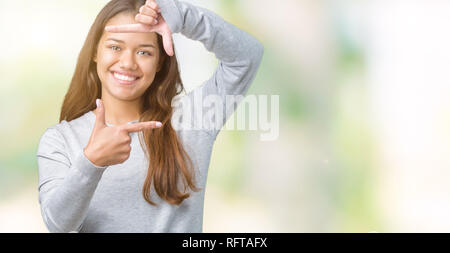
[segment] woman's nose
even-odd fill
[[[120,68],[124,69],[135,70],[137,67],[136,61],[135,61],[133,53],[128,51],[126,51],[122,53],[120,60]]]

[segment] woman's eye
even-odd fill
[[[151,53],[146,51],[139,51],[138,54],[140,55],[145,54],[151,56]]]
[[[113,51],[117,51],[121,49],[117,46],[112,46],[110,47]]]

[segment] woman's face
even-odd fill
[[[97,71],[102,84],[102,96],[111,96],[116,99],[129,101],[139,99],[153,81],[156,73],[158,71],[159,50],[156,33],[112,33],[104,31],[98,45],[97,53],[93,60],[97,63]],[[108,21],[107,25],[119,25],[136,23],[133,14],[124,13],[120,13]]]

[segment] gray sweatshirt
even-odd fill
[[[218,133],[232,112],[228,110],[212,114],[208,111],[193,113],[192,122],[212,117],[216,119],[220,128],[176,129],[177,135],[195,165],[195,183],[202,190],[198,192],[191,192],[191,196],[183,201],[181,205],[172,205],[162,200],[156,193],[152,183],[150,199],[158,206],[149,205],[142,196],[142,188],[147,174],[148,162],[140,144],[138,133],[130,133],[132,149],[128,160],[120,164],[102,167],[96,166],[85,157],[83,150],[88,143],[96,118],[92,110],[71,121],[63,121],[46,129],[40,140],[37,153],[37,158],[39,173],[39,200],[43,219],[50,232],[174,232],[193,233],[202,232],[204,199],[205,189],[210,158],[214,142]],[[210,79],[180,99],[194,104],[194,97],[213,95],[222,99],[227,95],[245,95],[255,76],[263,55],[263,46],[254,38],[210,11],[185,2],[174,0],[157,0],[163,16],[171,29],[172,33],[180,33],[190,39],[201,41],[208,51],[213,52],[219,61],[218,67]],[[175,112],[186,109],[185,105],[174,108]],[[132,124],[138,121],[132,121],[127,124]]]

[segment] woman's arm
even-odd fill
[[[219,61],[218,67],[212,77],[199,87],[187,95],[185,99],[191,100],[191,104],[194,104],[194,97],[201,96],[203,102],[218,102],[213,95],[217,98],[221,98],[219,102],[222,106],[223,112],[213,114],[209,113],[207,108],[203,108],[203,112],[199,115],[194,113],[194,122],[215,122],[215,129],[205,129],[215,138],[226,121],[234,111],[234,107],[229,110],[225,107],[226,95],[245,95],[256,74],[262,59],[264,49],[262,44],[253,37],[235,26],[227,22],[219,16],[211,11],[185,2],[174,0],[156,0],[161,10],[161,14],[173,33],[180,33],[190,39],[200,41],[208,51],[213,52]],[[201,115],[202,119],[197,119]],[[199,107],[194,110],[198,111]]]
[[[182,127],[188,126],[204,130],[215,138],[226,121],[236,109],[234,104],[238,104],[246,93],[255,76],[261,62],[264,49],[261,43],[250,35],[224,20],[216,14],[206,9],[184,2],[176,0],[156,0],[157,5],[151,0],[147,0],[146,4],[140,8],[140,12],[136,17],[137,24],[133,24],[113,26],[108,26],[104,29],[110,32],[156,32],[162,36],[166,53],[173,56],[172,39],[171,33],[181,33],[190,39],[200,41],[208,51],[213,52],[219,60],[219,65],[212,77],[199,87],[177,102],[181,103],[183,111],[188,111],[192,112],[192,108],[186,110],[187,106],[193,105],[193,119],[190,114],[186,115],[182,112],[182,117],[186,116],[191,118],[190,122],[175,120],[176,124],[182,123]],[[161,10],[162,18],[158,18],[155,24],[155,18],[149,13],[154,13],[157,9]],[[226,103],[228,95],[236,95],[229,100],[236,100],[236,103]],[[203,104],[214,107],[204,109]],[[198,106],[198,100],[200,100],[200,106]]]
[[[39,201],[41,205],[41,210],[44,221],[50,232],[64,232],[79,231],[86,216],[90,202],[100,179],[107,166],[103,167],[96,166],[87,159],[82,151],[77,156],[73,161],[70,161],[66,152],[65,143],[63,137],[59,131],[53,127],[49,127],[44,133],[40,140],[37,155],[39,174]]]

